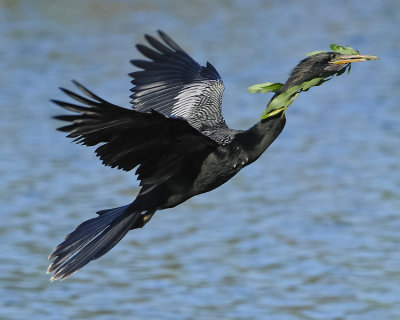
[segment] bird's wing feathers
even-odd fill
[[[145,35],[150,46],[137,45],[138,50],[149,60],[131,60],[134,65],[142,70],[130,74],[134,87],[130,90],[134,93],[131,95],[133,107],[136,111],[147,112],[154,110],[167,116],[172,116],[184,118],[195,128],[201,131],[205,129],[220,127],[226,128],[226,124],[221,111],[222,97],[224,86],[220,76],[215,68],[209,62],[205,67],[201,66],[193,59],[169,37],[165,33],[158,31],[163,43],[151,36]]]
[[[66,89],[61,89],[69,96],[85,105],[83,106],[57,100],[52,101],[62,107],[79,114],[57,116],[56,119],[71,122],[71,124],[61,127],[57,130],[71,133],[67,137],[74,138],[75,142],[90,146],[101,144],[95,151],[98,157],[102,160],[104,165],[115,167],[128,171],[138,166],[137,173],[142,186],[161,183],[169,178],[179,170],[183,160],[197,156],[201,157],[207,155],[219,145],[215,141],[202,134],[191,126],[184,119],[174,118],[169,118],[156,111],[144,113],[114,105],[100,98],[78,83],[74,82],[81,91],[92,99],[81,96]]]

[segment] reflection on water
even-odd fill
[[[1,209],[0,302],[1,318],[9,319],[198,319],[398,319],[400,315],[399,190],[399,136],[400,121],[398,68],[400,36],[395,26],[400,23],[399,6],[396,2],[371,2],[367,7],[356,1],[308,2],[248,1],[244,4],[167,1],[97,2],[4,1],[0,6],[0,67],[1,102],[0,115],[0,199]],[[138,189],[134,176],[103,167],[90,149],[74,145],[54,130],[58,124],[50,118],[58,112],[47,100],[61,97],[56,86],[70,86],[69,79],[76,78],[115,103],[127,106],[130,83],[125,74],[131,71],[129,59],[138,57],[132,45],[157,28],[163,28],[200,61],[211,60],[225,80],[224,115],[232,127],[243,128],[250,126],[264,109],[266,96],[246,94],[246,86],[263,81],[284,81],[289,70],[305,52],[326,48],[329,43],[350,44],[364,53],[380,55],[382,61],[354,66],[351,76],[343,76],[300,97],[288,112],[288,123],[284,132],[262,158],[218,190],[195,198],[180,206],[157,215],[145,229],[132,232],[105,257],[89,265],[66,281],[49,284],[46,273],[47,255],[76,224],[93,216],[96,210],[128,203]]]

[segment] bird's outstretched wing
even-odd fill
[[[180,170],[184,163],[190,159],[202,160],[212,151],[219,146],[217,142],[202,134],[187,123],[184,119],[174,118],[169,118],[156,111],[145,113],[120,107],[106,101],[94,94],[78,83],[74,82],[77,87],[90,98],[84,97],[66,89],[61,89],[65,93],[86,106],[78,105],[58,100],[51,100],[56,104],[68,110],[78,113],[78,115],[61,115],[54,118],[72,123],[62,127],[57,130],[71,133],[67,137],[74,138],[76,142],[88,146],[100,145],[95,151],[105,165],[129,171],[138,166],[137,172],[142,186],[155,186],[167,180]]]
[[[144,36],[151,46],[137,45],[137,49],[150,60],[131,60],[132,64],[144,70],[131,73],[133,88],[131,97],[134,110],[145,112],[154,110],[167,116],[172,116],[184,118],[195,128],[202,132],[216,128],[227,128],[226,124],[221,111],[222,97],[224,86],[220,76],[215,68],[208,61],[206,66],[201,66],[194,60],[168,36],[161,31],[157,31],[163,43],[151,36]]]

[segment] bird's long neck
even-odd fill
[[[242,148],[247,154],[249,159],[248,163],[255,161],[273,142],[281,133],[286,123],[286,119],[283,113],[261,120],[252,127],[245,131],[237,135],[236,140],[241,144]]]

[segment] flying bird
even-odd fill
[[[221,108],[224,85],[220,75],[211,63],[201,66],[165,33],[158,30],[159,39],[146,34],[147,45],[137,44],[137,49],[147,59],[130,61],[140,70],[131,73],[133,88],[131,98],[132,108],[124,108],[113,104],[99,97],[77,82],[72,81],[83,94],[78,94],[64,88],[60,89],[79,104],[52,99],[56,105],[71,111],[75,114],[55,116],[56,119],[69,122],[57,130],[69,133],[68,137],[86,146],[98,146],[95,152],[104,165],[128,171],[135,168],[141,188],[133,203],[115,208],[98,211],[96,216],[82,223],[59,244],[49,258],[55,258],[48,268],[48,273],[54,272],[50,280],[64,279],[90,262],[102,256],[117,244],[130,230],[143,227],[158,210],[175,207],[193,196],[213,190],[228,181],[244,167],[258,159],[261,155],[281,133],[286,123],[285,113],[287,105],[264,117],[247,130],[236,130],[228,127],[222,115]],[[352,62],[378,59],[374,56],[346,55],[335,52],[320,52],[304,59],[293,69],[286,83],[277,90],[269,103],[281,94],[314,78],[327,78],[337,74]]]

